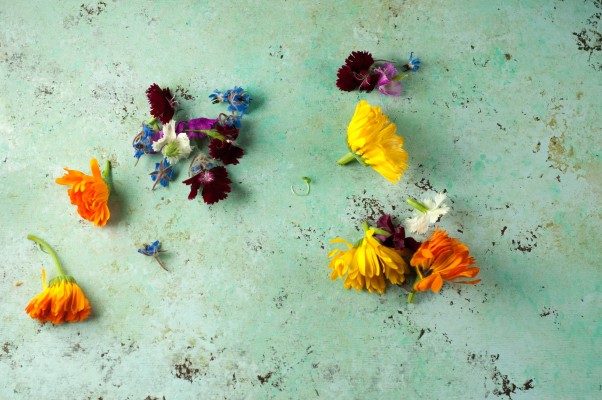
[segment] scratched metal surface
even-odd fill
[[[602,3],[598,1],[451,1],[312,2],[306,1],[161,2],[0,1],[0,217],[3,254],[0,313],[0,399],[359,398],[580,399],[602,397],[600,256],[601,194]],[[421,197],[447,188],[454,210],[440,225],[469,245],[481,268],[482,283],[473,287],[446,286],[438,295],[423,294],[409,307],[402,289],[393,286],[383,296],[344,290],[341,281],[330,282],[326,255],[333,237],[357,238],[359,221],[390,211],[399,220],[409,215],[406,196]],[[177,89],[186,115],[211,117],[221,110],[205,97],[214,89],[242,85],[253,95],[252,110],[244,120],[241,141],[247,152],[240,165],[230,169],[236,183],[229,199],[211,207],[186,199],[187,187],[178,183],[151,192],[147,174],[154,161],[145,158],[135,168],[130,141],[149,111],[143,91],[154,82]],[[345,152],[345,129],[359,98],[381,106],[405,137],[411,167],[398,187],[358,164],[339,168],[334,161]],[[85,323],[43,326],[25,315],[24,306],[40,289],[40,267],[52,268],[49,258],[24,237],[36,232],[56,248],[67,270],[77,278],[91,301],[94,313]],[[336,70],[352,49],[367,49],[377,56],[402,61],[411,50],[423,59],[422,71],[407,80],[403,98],[340,92],[334,86]],[[79,220],[63,188],[53,183],[65,166],[86,171],[91,157],[113,161],[116,192],[110,204],[113,216],[101,230]],[[169,274],[135,251],[138,245],[158,238],[164,243]],[[294,197],[288,188],[304,174],[315,180],[310,197]]]

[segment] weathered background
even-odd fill
[[[0,314],[0,399],[391,398],[505,399],[594,398],[602,397],[600,230],[601,226],[602,1],[585,1],[269,1],[18,1],[0,0],[0,240],[3,250]],[[409,306],[403,289],[392,287],[383,296],[344,290],[342,281],[330,282],[326,254],[334,236],[357,240],[360,220],[391,212],[398,220],[410,216],[406,196],[422,197],[447,188],[454,211],[439,224],[470,247],[482,270],[479,286],[445,286],[440,295],[422,294]],[[206,98],[213,89],[242,85],[253,95],[252,110],[244,120],[240,140],[248,154],[231,170],[235,183],[231,198],[212,206],[186,199],[188,188],[179,183],[152,191],[148,174],[157,159],[143,158],[135,168],[131,140],[149,113],[144,91],[153,82],[175,89],[186,116],[213,116],[225,109]],[[398,187],[358,164],[338,168],[334,161],[346,152],[345,129],[359,98],[381,106],[405,137],[411,165]],[[66,268],[81,283],[93,306],[93,316],[83,323],[54,326],[29,319],[23,308],[40,289],[40,267],[53,271],[50,258],[24,237],[34,232],[55,247]],[[337,70],[351,50],[370,50],[376,57],[404,61],[411,50],[424,60],[420,71],[406,80],[404,97],[339,92],[334,85]],[[102,229],[80,220],[64,189],[53,182],[65,166],[87,172],[91,157],[113,161],[115,189],[110,223]],[[169,274],[135,251],[142,243],[162,240]],[[310,197],[295,197],[289,190],[304,174],[315,180]]]

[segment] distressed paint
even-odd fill
[[[312,1],[154,2],[18,2],[2,0],[0,10],[0,206],[1,241],[5,256],[0,285],[0,399],[374,398],[450,398],[493,399],[592,398],[602,396],[600,261],[598,235],[602,189],[600,100],[602,96],[601,1],[438,2],[434,1]],[[414,305],[406,305],[404,291],[394,286],[381,296],[344,290],[341,281],[330,282],[326,257],[330,237],[357,237],[360,220],[390,212],[400,220],[410,214],[404,198],[448,189],[454,210],[440,224],[469,245],[482,270],[479,286],[445,286],[440,294],[421,294]],[[156,160],[144,159],[135,168],[130,142],[148,111],[144,91],[152,81],[176,90],[186,115],[211,116],[220,110],[205,98],[213,89],[242,84],[254,98],[240,138],[247,154],[231,172],[235,182],[230,199],[210,207],[186,199],[187,188],[178,184],[152,191],[148,173]],[[398,187],[358,164],[338,168],[334,161],[345,152],[344,131],[359,98],[381,106],[405,136],[410,168]],[[27,233],[36,233],[55,247],[67,270],[76,277],[91,301],[94,315],[84,323],[59,326],[37,324],[22,311],[40,288],[40,266],[50,267],[50,258],[25,239]],[[352,49],[365,49],[382,58],[403,59],[412,50],[423,59],[422,71],[406,80],[402,99],[336,91],[335,72]],[[112,220],[101,230],[79,220],[62,187],[52,183],[65,166],[86,171],[90,157],[112,160],[116,192],[111,201]],[[135,251],[138,246],[156,238],[162,240],[169,274]],[[311,196],[295,197],[289,189],[303,175],[313,178]]]

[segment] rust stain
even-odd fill
[[[563,173],[567,172],[570,166],[568,158],[574,156],[574,151],[572,145],[567,149],[564,143],[565,138],[564,133],[559,136],[552,136],[549,141],[548,148],[548,156],[547,161],[551,163],[550,167],[557,169]]]

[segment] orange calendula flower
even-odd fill
[[[403,149],[404,139],[396,134],[396,127],[381,110],[379,106],[372,106],[362,99],[358,104],[347,130],[347,141],[350,152],[336,162],[341,166],[355,159],[365,165],[369,165],[395,185],[402,176],[404,170],[408,168],[407,162],[408,158],[407,152]]]
[[[44,290],[33,298],[29,303],[25,309],[31,318],[38,319],[41,323],[50,322],[54,324],[60,324],[64,322],[75,322],[84,320],[89,316],[91,309],[89,302],[85,295],[72,276],[65,275],[59,262],[55,252],[43,240],[29,234],[28,238],[34,241],[44,248],[50,253],[54,260],[58,271],[58,276],[52,279],[46,285],[46,274],[44,269],[42,269],[42,282]]]
[[[416,268],[419,280],[414,284],[414,290],[423,291],[430,289],[434,292],[438,292],[441,288],[444,281],[452,281],[457,283],[472,284],[478,283],[480,279],[468,281],[456,281],[460,278],[474,278],[479,272],[479,267],[470,267],[475,263],[475,259],[469,254],[469,250],[467,246],[456,239],[449,237],[446,231],[440,230],[437,228],[430,238],[423,242],[411,259],[410,264]]]
[[[105,171],[101,174],[97,159],[91,159],[90,166],[92,172],[92,176],[87,175],[82,172],[65,168],[67,172],[63,177],[55,179],[57,184],[72,186],[67,190],[72,204],[76,205],[78,214],[85,219],[94,223],[95,226],[104,226],[107,222],[110,216],[110,212],[107,204],[109,197],[110,189],[105,180],[110,172],[110,164],[107,160]]]
[[[393,284],[403,283],[405,279],[405,274],[409,272],[407,264],[403,259],[399,251],[385,246],[373,237],[376,229],[370,227],[364,222],[365,237],[353,246],[344,239],[337,238],[330,241],[337,243],[343,243],[347,246],[347,250],[336,249],[331,251],[328,255],[331,260],[328,266],[332,269],[331,280],[335,279],[346,275],[344,284],[346,288],[352,287],[359,291],[365,287],[371,292],[375,290],[380,294],[384,293],[386,286],[385,278]]]

